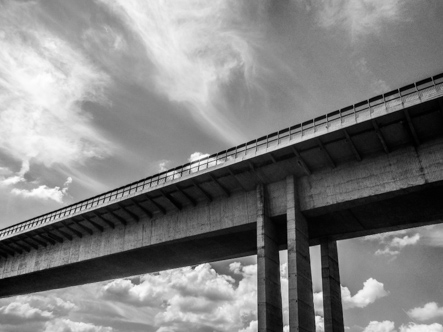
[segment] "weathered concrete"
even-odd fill
[[[282,311],[282,304],[280,280],[280,269],[277,228],[269,217],[267,209],[267,199],[263,185],[259,184],[257,188],[257,280],[258,287],[257,291],[258,299],[258,332],[281,332],[283,328]]]
[[[178,212],[151,219],[144,217],[137,223],[130,223],[125,226],[120,224],[114,229],[108,228],[103,231],[59,243],[8,258],[0,258],[0,297],[75,285],[161,270],[211,261],[256,254],[256,233],[257,207],[256,192],[237,193],[226,199],[214,201],[209,204],[203,204]]]
[[[152,219],[144,215],[137,224],[133,220],[125,226],[119,223],[115,229],[105,228],[103,232],[96,232],[57,243],[5,258],[0,256],[0,296],[6,296],[63,287],[194,264],[256,253],[256,232],[257,210],[256,190],[235,192],[229,197],[221,197],[209,202],[200,202],[196,207],[188,206],[180,211],[170,211],[164,215],[156,214]],[[317,244],[319,239],[326,237],[340,239],[438,222],[443,218],[443,208],[440,201],[443,189],[443,138],[422,144],[418,149],[406,146],[389,154],[377,155],[359,162],[351,162],[339,165],[334,169],[327,169],[297,179],[297,190],[301,211],[307,220],[310,244]],[[287,185],[284,180],[266,184],[270,219],[277,223],[279,249],[286,248]],[[201,252],[194,253],[192,249],[201,248],[204,242],[206,246]],[[157,258],[159,251],[164,258]]]
[[[325,239],[321,243],[321,255],[322,277],[323,297],[324,319],[324,324],[325,332],[344,332],[343,312],[342,305],[341,292],[340,277],[338,259],[337,242]]]
[[[293,176],[289,176],[286,180],[287,184],[287,232],[288,254],[288,274],[289,296],[289,328],[291,332],[300,331],[315,332],[315,320],[312,285],[311,270],[309,248],[309,238],[307,221],[300,211],[299,198],[297,192],[295,180]]]
[[[391,197],[415,189],[420,191],[420,186],[443,181],[443,140],[435,140],[416,148],[412,146],[399,149],[388,154],[381,154],[361,161],[347,163],[333,169],[328,169],[300,178],[299,183],[300,206],[302,211],[309,211],[309,215],[320,214],[331,209],[365,203],[378,199],[378,196],[387,194]]]

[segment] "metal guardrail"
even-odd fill
[[[443,73],[406,86],[330,113],[320,116],[316,118],[273,133],[195,161],[149,177],[57,210],[0,230],[0,239],[16,234],[26,230],[62,219],[76,215],[106,203],[110,203],[135,194],[149,191],[150,189],[187,175],[191,174],[246,156],[250,150],[254,152],[294,140],[294,144],[299,139],[323,129],[327,130],[331,126],[345,123],[351,120],[355,120],[359,117],[365,115],[369,117],[376,112],[390,112],[443,96]]]

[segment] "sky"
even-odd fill
[[[419,80],[443,72],[443,2],[439,0],[212,0],[161,1],[125,0],[52,0],[20,1],[0,0],[0,229],[184,163],[207,154],[211,154]],[[101,332],[256,331],[256,256],[226,261],[0,300],[0,332]],[[441,283],[443,240],[443,227],[436,225],[338,242],[345,323],[348,332],[443,332],[443,287]],[[317,331],[323,331],[319,247],[311,247]],[[284,321],[287,325],[287,279],[286,252],[281,252]]]

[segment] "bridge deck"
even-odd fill
[[[10,227],[0,231],[0,256],[4,258],[49,245],[137,222],[143,218],[153,218],[211,202],[243,192],[254,191],[258,183],[271,184],[281,181],[291,174],[305,182],[317,180],[332,170],[340,170],[352,173],[354,169],[378,159],[386,160],[387,155],[394,164],[396,159],[415,155],[422,147],[427,151],[440,150],[443,130],[443,73],[424,80],[248,142],[202,159],[150,177]],[[327,236],[346,238],[410,224],[422,220],[424,224],[442,217],[436,199],[442,195],[441,182],[436,180],[431,184],[420,184],[420,191],[410,188],[399,197],[386,194],[382,203],[378,199],[350,197],[348,202],[331,200],[320,205],[302,203],[302,211],[309,219],[311,244],[317,243],[320,238]],[[284,211],[276,209],[274,216],[275,220],[284,219]],[[429,208],[429,217],[424,217],[421,205]]]

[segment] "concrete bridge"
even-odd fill
[[[259,331],[282,331],[282,312],[278,250],[288,249],[290,331],[315,331],[309,245],[321,245],[325,331],[344,331],[336,240],[441,222],[443,212],[443,74],[435,76],[271,134],[189,164],[147,178],[0,231],[0,297],[4,297],[76,285],[254,254],[258,255],[258,309]]]

